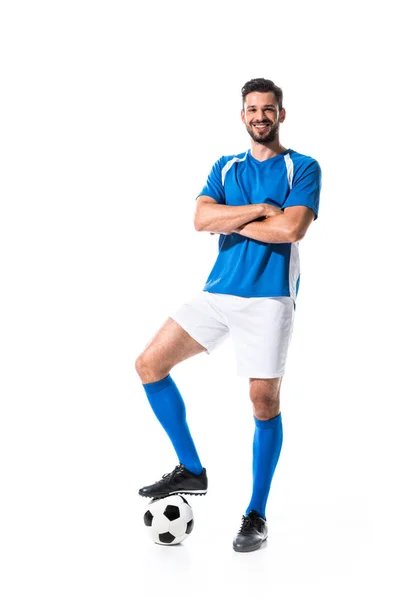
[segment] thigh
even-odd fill
[[[284,374],[288,350],[293,328],[294,314],[294,304],[292,299],[288,297],[273,297],[269,298],[257,298],[243,299],[243,309],[229,314],[229,324],[236,355],[238,368],[238,375],[256,379],[275,380],[279,378]],[[277,384],[272,381],[265,386],[273,387]]]
[[[156,333],[146,346],[142,354],[142,357],[146,363],[152,362],[157,364],[157,369],[161,371],[168,371],[177,364],[193,356],[205,351],[204,347],[190,336],[176,321],[169,317]]]
[[[207,355],[211,353],[226,339],[229,334],[229,329],[223,311],[220,310],[214,294],[202,291],[188,301],[181,305],[179,309],[170,315],[190,336],[205,348]]]

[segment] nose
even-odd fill
[[[255,119],[253,119],[257,122],[263,122],[264,120],[264,115],[262,110],[261,109],[257,111],[256,111],[255,115]]]

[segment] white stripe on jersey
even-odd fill
[[[289,284],[290,296],[295,302],[296,298],[296,289],[298,278],[300,274],[300,267],[299,246],[299,242],[291,243],[290,253],[289,276]]]
[[[287,155],[284,155],[285,164],[286,164],[287,173],[289,188],[292,189],[293,178],[294,168],[293,162],[289,154],[285,154]]]
[[[244,157],[240,159],[241,158],[235,157],[231,159],[231,160],[226,163],[221,172],[222,182],[223,187],[224,185],[225,177],[227,172],[232,166],[235,162],[240,162],[245,160],[247,156],[247,150],[246,153]]]

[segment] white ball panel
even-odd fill
[[[165,533],[169,531],[169,529],[170,521],[164,516],[166,515],[160,514],[162,515],[158,515],[153,519],[152,528],[158,533]]]
[[[163,513],[165,509],[166,503],[165,504],[165,499],[161,499],[150,503],[148,507],[148,508],[153,515],[154,517],[161,516]]]
[[[180,518],[170,522],[169,530],[175,537],[179,537],[183,535],[186,531],[187,523],[185,520]]]
[[[183,504],[184,504],[184,501],[181,496],[176,495],[172,495],[174,496],[168,496],[170,497],[164,499],[165,501],[165,506],[170,505],[176,506],[179,507]]]
[[[181,517],[187,522],[188,522],[193,519],[193,512],[192,508],[188,505],[184,503],[183,504],[180,508],[181,513]]]

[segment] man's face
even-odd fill
[[[277,101],[273,92],[250,92],[245,99],[244,110],[241,111],[241,117],[249,134],[255,142],[266,145],[274,141],[279,131],[279,127],[286,117],[285,109],[279,110]]]

